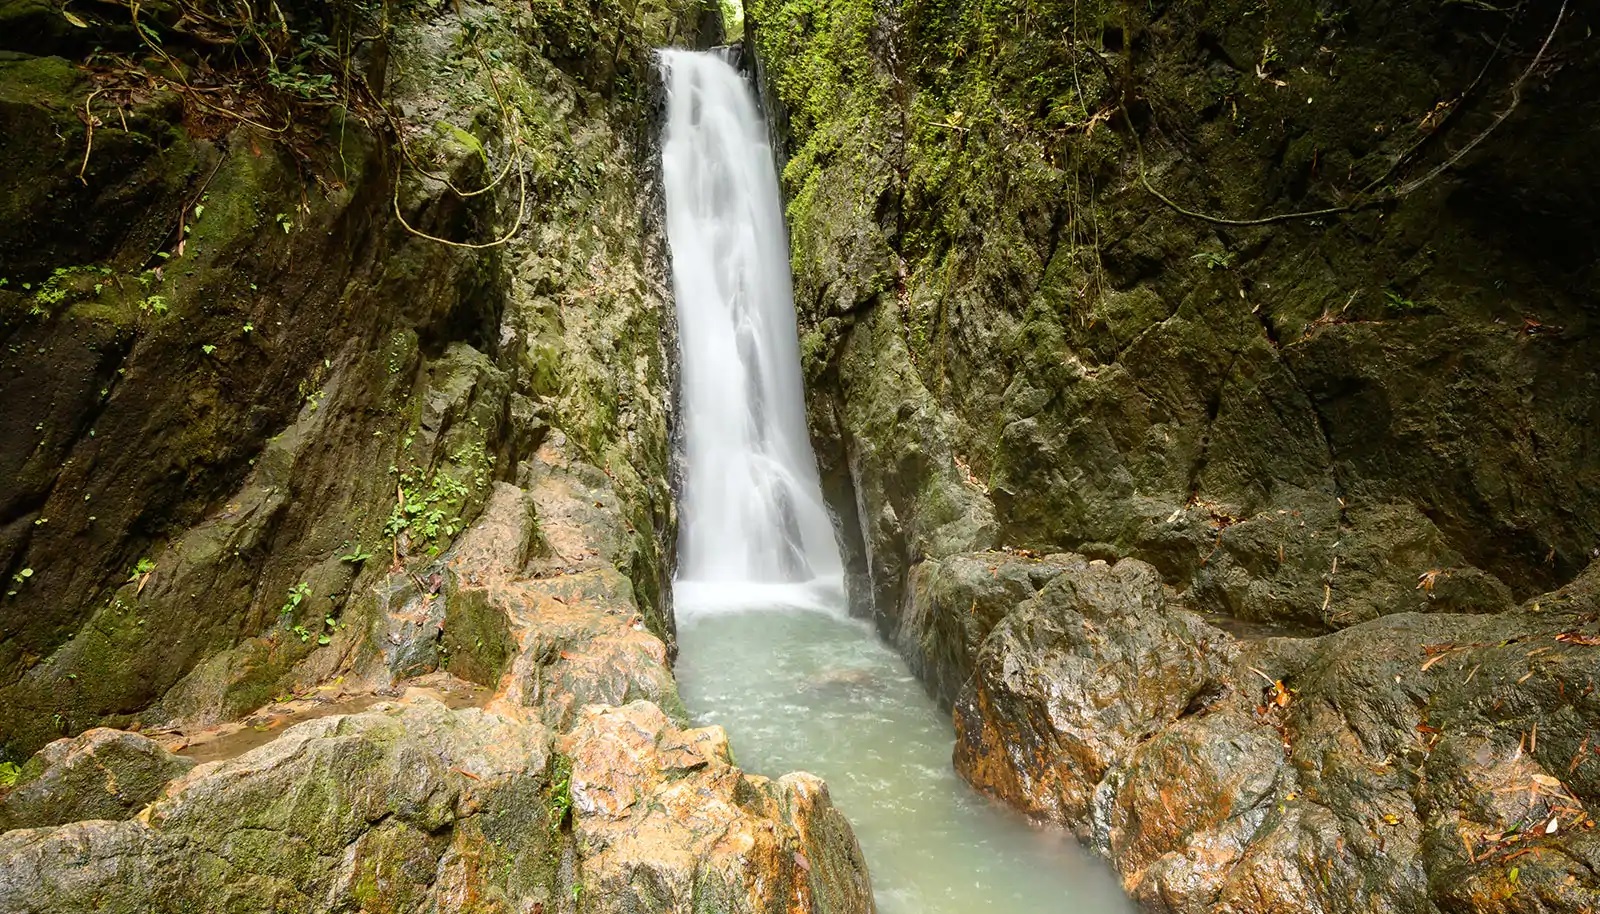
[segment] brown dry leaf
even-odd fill
[[[1559,642],[1583,646],[1600,646],[1600,635],[1593,635],[1572,631],[1556,634],[1555,639]]]
[[[1443,573],[1442,569],[1435,568],[1424,572],[1418,577],[1417,589],[1423,590],[1425,594],[1431,596],[1433,592],[1436,581]]]
[[[1436,663],[1449,655],[1448,650],[1434,655],[1424,662],[1421,667],[1421,671],[1425,672]]]
[[[1292,700],[1291,693],[1281,680],[1276,680],[1273,685],[1273,690],[1272,703],[1279,708],[1286,708]]]

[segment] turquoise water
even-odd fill
[[[881,643],[864,623],[817,611],[769,609],[696,614],[680,602],[678,679],[685,702],[699,724],[721,724],[729,734],[737,762],[747,770],[771,776],[802,769],[826,778],[835,802],[850,818],[865,853],[881,914],[1128,914],[1131,910],[1104,864],[1090,858],[1069,836],[1036,827],[978,795],[955,775],[950,762],[954,736],[948,716],[939,712],[896,654]]]

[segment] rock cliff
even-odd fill
[[[1590,567],[1600,545],[1596,362],[1595,103],[1600,71],[1585,47],[1593,12],[1569,3],[1233,2],[752,0],[746,22],[766,100],[780,126],[812,431],[876,624],[956,715],[958,768],[976,785],[1039,818],[1073,828],[1112,860],[1132,893],[1156,911],[1587,911],[1599,889],[1590,821],[1596,627]]]
[[[0,817],[0,908],[9,911],[581,911],[869,912],[873,905],[859,848],[820,780],[799,773],[770,781],[736,768],[721,730],[689,728],[671,673],[673,338],[655,158],[659,97],[652,48],[710,43],[720,30],[715,7],[695,2],[278,3],[264,22],[259,7],[177,3],[0,2],[0,160],[6,164],[0,239],[0,565],[0,741],[12,762]]]

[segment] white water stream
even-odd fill
[[[715,54],[663,51],[668,97],[662,166],[680,340],[686,477],[681,503],[679,576],[674,589],[681,643],[677,672],[684,700],[699,722],[725,725],[743,767],[769,776],[800,768],[821,775],[858,832],[882,914],[1109,914],[1128,910],[1107,871],[1088,860],[1070,840],[1034,829],[974,794],[951,771],[951,721],[936,710],[898,658],[845,610],[842,563],[807,434],[785,231],[768,135],[751,88],[729,64]]]

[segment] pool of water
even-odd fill
[[[879,911],[885,914],[1125,914],[1132,911],[1106,866],[1088,856],[1069,836],[1035,827],[977,794],[955,775],[950,762],[954,736],[948,715],[940,713],[898,657],[863,622],[813,610],[765,608],[741,611],[720,600],[715,611],[697,613],[680,589],[678,678],[685,703],[699,724],[719,724],[728,731],[737,762],[747,770],[771,776],[802,769],[826,778],[835,802],[851,820],[871,871]]]

